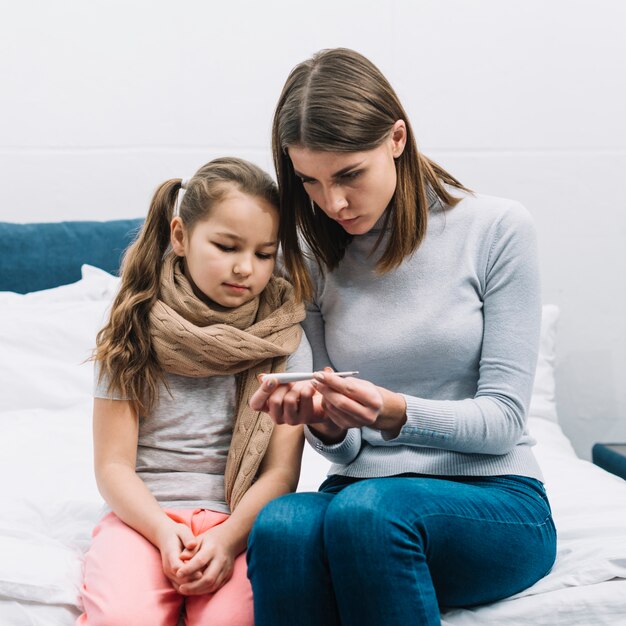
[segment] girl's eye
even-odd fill
[[[312,184],[316,182],[314,179],[310,179],[300,178],[301,182],[304,184]]]
[[[270,260],[274,258],[274,255],[270,253],[257,253],[257,257],[260,259],[265,260]]]
[[[362,172],[361,170],[357,170],[357,171],[347,173],[343,175],[342,174],[342,179],[347,180],[353,180],[360,176]]]
[[[231,252],[235,251],[235,248],[230,246],[222,245],[224,244],[214,243],[215,246],[219,249],[225,252]]]

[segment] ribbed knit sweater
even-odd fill
[[[333,462],[330,473],[356,477],[390,476],[405,473],[448,476],[478,476],[511,474],[543,478],[530,447],[535,443],[526,430],[526,419],[537,359],[541,312],[541,303],[535,230],[529,212],[515,201],[449,190],[462,200],[455,207],[443,209],[437,200],[431,204],[426,236],[416,252],[390,273],[379,274],[373,269],[387,240],[372,254],[379,227],[352,239],[338,268],[324,274],[311,262],[316,293],[303,325],[312,347],[315,370],[328,365],[337,370],[359,370],[361,378],[404,395],[407,406],[407,421],[396,438],[386,440],[380,431],[368,427],[350,429],[342,442],[326,446],[306,428],[306,439],[324,456]]]

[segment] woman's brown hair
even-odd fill
[[[389,226],[388,242],[376,266],[378,271],[385,272],[396,267],[419,246],[425,234],[429,205],[427,194],[428,185],[445,206],[454,206],[459,200],[446,191],[445,184],[468,191],[460,182],[438,165],[418,152],[416,142],[405,111],[392,87],[376,66],[359,53],[345,48],[334,48],[320,51],[294,68],[287,79],[275,111],[272,132],[272,147],[280,194],[281,242],[286,270],[289,274],[298,297],[311,299],[313,286],[305,264],[299,241],[300,233],[323,270],[332,270],[338,265],[351,238],[349,234],[310,200],[299,177],[295,173],[287,150],[292,145],[314,150],[342,152],[365,151],[376,148],[384,142],[397,120],[404,120],[407,131],[406,146],[401,156],[396,159],[397,182],[394,196],[386,213],[383,232]]]
[[[162,263],[166,254],[170,254],[170,227],[183,181],[179,179],[170,179],[159,186],[152,199],[146,219],[136,239],[125,252],[121,267],[121,286],[112,306],[108,321],[97,336],[94,360],[98,362],[100,370],[100,380],[108,380],[108,391],[131,401],[138,413],[146,413],[153,408],[158,397],[159,383],[165,381],[164,372],[155,355],[152,344],[149,322],[149,313],[159,296]],[[242,159],[226,157],[213,160],[199,169],[185,185],[185,191],[177,213],[190,235],[197,223],[209,216],[212,207],[219,202],[234,188],[245,194],[263,199],[278,208],[278,188],[268,174],[255,165]]]

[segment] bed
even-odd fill
[[[5,626],[70,626],[81,612],[79,594],[83,556],[103,504],[92,473],[91,408],[92,366],[88,360],[97,329],[101,326],[119,281],[114,275],[122,252],[140,226],[140,220],[120,220],[105,222],[70,222],[51,224],[0,224],[0,514],[0,625]],[[443,626],[504,625],[626,625],[626,482],[577,457],[560,427],[554,400],[554,361],[558,308],[548,305],[543,308],[541,346],[529,421],[530,433],[537,439],[536,454],[543,470],[559,534],[557,561],[551,573],[532,587],[504,601],[471,609],[443,611]],[[325,475],[327,463],[307,447],[298,490],[315,490]]]

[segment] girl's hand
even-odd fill
[[[184,556],[195,554],[199,547],[200,542],[193,534],[189,527],[184,524],[167,521],[158,532],[157,539],[157,546],[161,554],[163,571],[166,576],[172,583],[177,592],[180,585],[185,583],[194,581],[197,577],[195,573],[186,578],[178,575],[179,570],[185,563]]]
[[[401,395],[375,385],[368,381],[352,377],[344,378],[337,376],[331,371],[315,372],[313,385],[322,398],[322,410],[337,426],[346,430],[355,427],[359,428],[365,426],[385,431],[391,438],[397,436],[406,421],[406,404],[404,399]]]
[[[184,562],[177,572],[178,580],[186,581],[178,585],[177,592],[187,596],[214,593],[228,581],[232,575],[236,553],[224,538],[221,527],[217,526],[197,536],[199,542],[198,547],[193,556]]]

